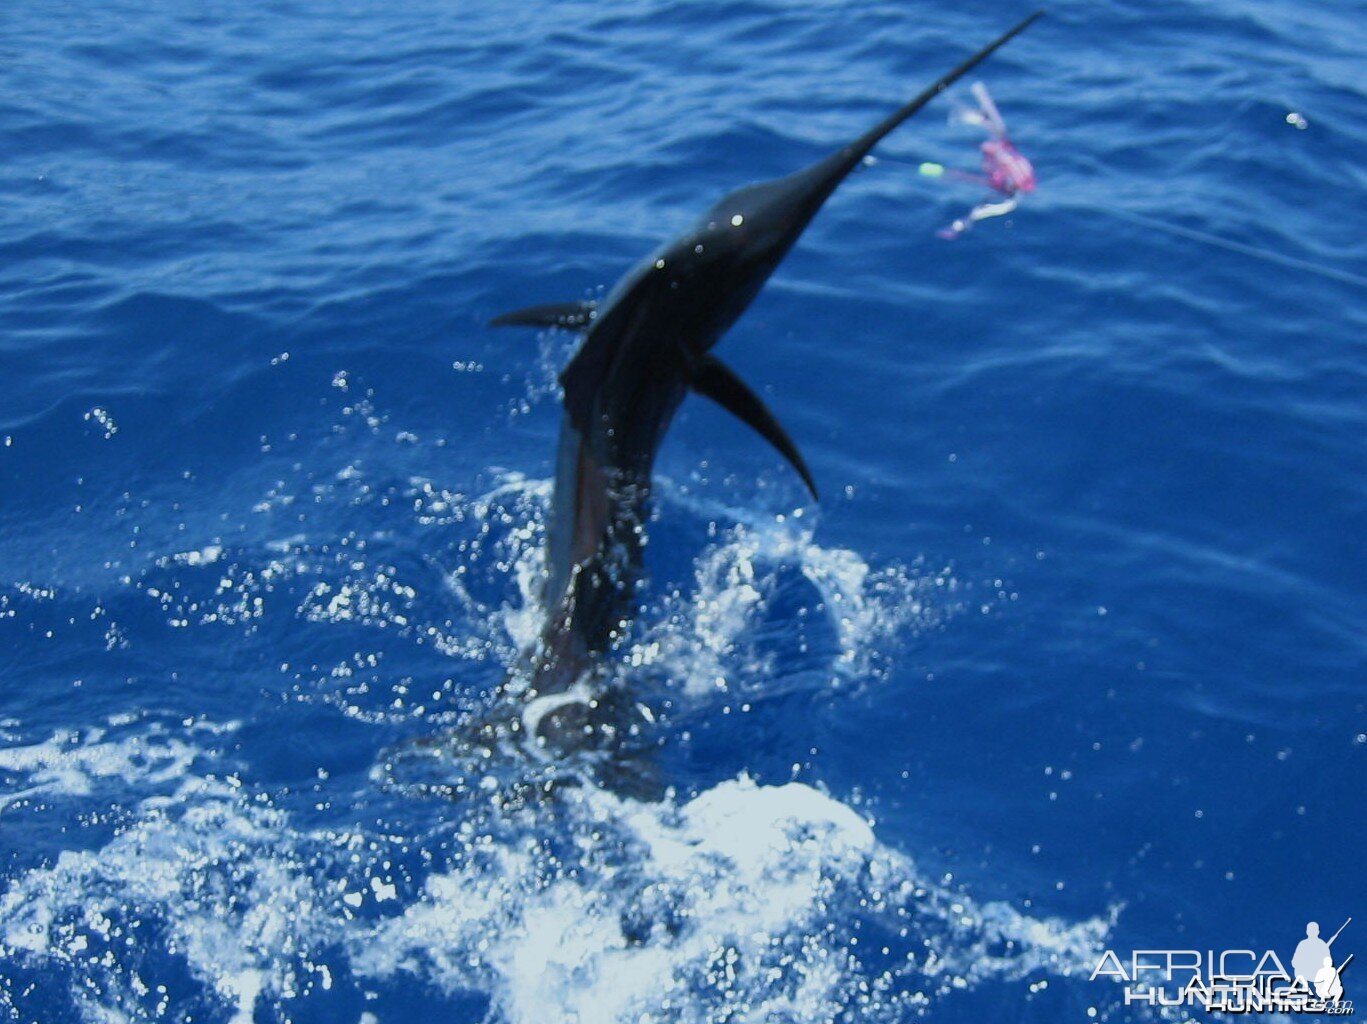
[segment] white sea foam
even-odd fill
[[[99,850],[66,850],[49,866],[28,871],[13,881],[0,897],[0,959],[13,956],[38,967],[51,986],[65,980],[72,1004],[85,1020],[145,1019],[139,1012],[123,1015],[119,1010],[155,1003],[160,971],[173,973],[179,959],[202,984],[206,993],[232,1013],[233,1024],[248,1024],[263,993],[277,996],[306,991],[318,978],[319,962],[310,958],[311,943],[329,936],[333,903],[306,869],[300,841],[283,814],[248,798],[236,785],[192,775],[185,777],[173,796],[144,800],[138,818]]]
[[[161,980],[181,962],[226,1019],[246,1024],[266,1005],[347,984],[359,990],[412,977],[411,997],[472,989],[490,994],[493,1020],[592,1022],[811,1021],[855,1014],[864,1020],[893,1020],[952,999],[961,990],[1010,983],[1025,976],[1064,977],[1084,971],[1106,932],[1106,919],[1067,923],[985,903],[923,876],[910,858],[884,844],[857,810],[808,785],[760,786],[745,778],[723,782],[684,802],[638,803],[586,786],[539,804],[452,805],[453,825],[405,839],[431,867],[420,887],[400,889],[387,877],[383,851],[393,835],[307,831],[187,737],[157,747],[161,733],[134,719],[108,726],[149,732],[140,742],[95,733],[17,749],[6,766],[77,794],[107,773],[124,772],[147,783],[131,822],[98,850],[66,850],[51,864],[22,873],[0,897],[0,952],[64,985],[83,1020],[134,1020],[159,998]],[[50,767],[58,760],[80,767],[75,779]]]
[[[453,989],[488,988],[500,1019],[516,1023],[548,1020],[598,1024],[632,1021],[827,1020],[856,1009],[864,1020],[896,1019],[910,1008],[937,1002],[970,985],[1015,980],[1038,970],[1060,977],[1084,971],[1107,930],[1103,918],[1075,923],[1026,916],[1001,903],[982,904],[923,879],[910,859],[880,844],[869,824],[849,807],[806,785],[760,786],[744,778],[716,786],[681,806],[639,804],[588,790],[572,810],[582,857],[572,871],[555,869],[533,843],[500,848],[495,858],[433,876],[421,897],[397,917],[352,940],[353,965],[360,973],[378,976],[410,973]],[[868,957],[859,945],[861,935],[886,946]]]
[[[178,564],[190,566],[199,566],[213,564],[222,558],[225,548],[220,544],[210,544],[201,548],[177,553],[166,559],[160,560],[159,564],[165,565],[168,561]]]
[[[81,797],[90,795],[104,783],[125,799],[129,793],[155,788],[184,777],[200,751],[191,739],[198,733],[236,729],[236,723],[216,727],[208,723],[193,723],[181,734],[174,734],[161,722],[138,723],[136,716],[116,716],[103,726],[77,730],[58,730],[48,739],[38,743],[0,748],[0,770],[15,777],[8,785],[0,785],[0,810],[22,799],[43,796]]]
[[[699,697],[727,686],[731,656],[743,655],[758,621],[790,575],[805,581],[810,593],[793,596],[797,606],[790,617],[824,621],[834,638],[835,658],[826,668],[834,680],[850,680],[879,671],[879,661],[906,639],[936,627],[959,609],[961,585],[949,568],[932,569],[921,563],[873,566],[853,550],[817,544],[812,522],[799,516],[743,512],[690,497],[664,481],[658,490],[663,500],[681,512],[721,519],[713,541],[695,557],[692,581],[663,596],[660,607],[648,610],[641,639],[622,655],[632,668],[663,668],[688,696]],[[448,585],[472,619],[482,624],[476,656],[487,656],[492,635],[505,634],[509,653],[533,644],[546,613],[541,594],[544,525],[551,494],[551,482],[506,472],[486,495],[464,501],[460,517],[481,524],[479,534],[464,548],[467,558],[493,561],[516,582],[516,598],[494,608],[473,599],[463,582],[465,565],[448,574]],[[415,481],[428,503],[422,509],[429,516],[432,503],[445,512],[462,507],[458,497]],[[762,675],[766,668],[762,652],[750,651],[749,669]],[[467,644],[451,643],[448,654],[472,654]]]
[[[84,1020],[141,1019],[119,1010],[154,1002],[161,971],[178,958],[235,1024],[250,1022],[262,1004],[347,984],[361,987],[411,976],[426,992],[477,990],[490,994],[493,1018],[513,1024],[550,1019],[585,1024],[651,1021],[826,1020],[854,1012],[864,1020],[893,1020],[952,999],[963,989],[1084,973],[1106,934],[1106,918],[1070,923],[1023,913],[1003,903],[982,903],[922,875],[909,857],[884,845],[858,811],[807,785],[760,786],[744,777],[724,782],[683,803],[642,804],[590,788],[568,792],[553,804],[485,809],[453,833],[428,839],[435,868],[415,895],[380,879],[382,836],[300,832],[287,814],[239,787],[189,774],[171,797],[144,800],[138,819],[99,850],[66,850],[52,865],[20,875],[0,898],[0,954],[40,967],[49,979],[62,979]]]
[[[811,529],[798,519],[777,518],[734,524],[696,558],[692,590],[675,594],[660,625],[647,631],[645,640],[628,655],[636,665],[664,664],[694,697],[727,685],[727,657],[741,650],[788,574],[798,573],[811,589],[810,595],[794,595],[791,619],[822,619],[834,634],[835,656],[825,669],[834,680],[864,676],[876,670],[878,661],[902,641],[938,624],[956,609],[958,583],[948,569],[932,572],[896,565],[875,569],[854,551],[817,545]],[[750,668],[764,674],[768,666],[752,653]]]
[[[494,1021],[645,1022],[899,1020],[953,1000],[961,991],[1084,972],[1108,928],[1109,915],[1071,923],[984,902],[922,874],[912,859],[883,842],[857,809],[809,785],[761,786],[742,776],[684,799],[644,805],[586,785],[536,803],[504,802],[494,785],[450,806],[436,830],[397,836],[304,827],[204,742],[216,726],[164,726],[133,715],[0,752],[0,769],[13,776],[6,802],[37,794],[86,797],[107,784],[128,818],[100,849],[71,849],[13,878],[0,898],[0,952],[65,988],[82,1020],[142,1020],[167,998],[160,979],[188,971],[218,1018],[246,1024],[266,1007],[340,987],[405,993],[404,1013],[427,997],[472,990],[488,994]],[[956,601],[953,574],[903,566],[874,567],[853,551],[818,545],[806,523],[794,517],[719,514],[723,524],[624,659],[628,668],[662,667],[680,699],[700,700],[716,686],[770,685],[763,642],[766,615],[818,623],[809,668],[832,685],[866,676],[899,639],[939,623]],[[263,585],[310,576],[295,610],[312,623],[410,628],[447,654],[479,660],[508,657],[534,639],[542,616],[538,586],[548,483],[509,474],[475,498],[410,480],[419,525],[451,530],[463,562],[449,570],[449,593],[459,605],[459,629],[424,627],[421,594],[387,567],[349,553],[339,580],[324,561],[306,566],[306,551],[280,551],[260,569],[213,546],[163,559],[161,572],[223,576],[203,615],[171,586],[144,589],[187,625],[255,620]],[[384,852],[391,844],[420,854],[412,884],[395,884]],[[791,634],[771,634],[773,650],[791,647]],[[375,1005],[372,1019],[391,1020],[388,1006]],[[0,1012],[9,994],[0,976]]]

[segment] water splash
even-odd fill
[[[763,688],[773,683],[776,662],[764,652],[765,640],[798,652],[807,668],[819,668],[832,685],[878,675],[900,644],[941,623],[957,610],[958,583],[948,568],[928,573],[922,565],[872,567],[853,550],[817,545],[812,530],[796,520],[777,518],[767,521],[739,522],[720,531],[720,537],[696,558],[691,589],[678,588],[664,601],[660,621],[627,655],[634,666],[665,666],[692,697],[718,690]],[[829,642],[822,643],[821,632],[829,632]],[[794,623],[802,635],[793,638]]]
[[[46,825],[96,801],[119,800],[123,811],[108,841],[14,873],[0,903],[0,1007],[16,1019],[143,1020],[157,1015],[250,1021],[266,1014],[302,1020],[406,1019],[415,1004],[443,1007],[452,1019],[585,1021],[899,1020],[932,1014],[964,997],[1077,974],[1103,939],[1110,915],[1069,923],[975,900],[881,841],[857,809],[810,785],[761,786],[743,775],[647,805],[587,785],[511,800],[496,776],[461,790],[457,803],[432,798],[441,787],[317,779],[309,790],[268,785],[240,753],[229,759],[213,745],[224,726],[172,724],[134,715],[3,752],[4,805]],[[319,631],[301,650],[309,658],[334,634],[345,637],[349,656],[302,679],[298,700],[333,706],[359,727],[374,730],[377,764],[396,725],[436,732],[454,690],[387,670],[409,648],[435,649],[445,661],[497,668],[534,637],[543,613],[538,586],[549,484],[508,473],[474,496],[420,478],[380,486],[357,470],[339,475],[325,499],[405,517],[393,530],[356,531],[341,545],[300,535],[258,546],[205,544],[157,558],[127,586],[172,628]],[[648,598],[640,631],[621,655],[624,672],[662,675],[676,700],[705,713],[714,695],[799,685],[834,688],[877,677],[900,644],[955,612],[958,586],[951,571],[869,563],[853,551],[818,545],[809,526],[790,517],[712,515],[712,540],[692,562],[686,581]],[[409,529],[436,555],[414,560],[387,539]],[[666,515],[697,513],[665,488]],[[367,634],[388,638],[384,650],[355,649]]]
[[[365,940],[355,955],[358,970],[383,976],[405,971],[452,988],[491,986],[500,1019],[517,1022],[553,1019],[574,1022],[784,1020],[896,1020],[934,1006],[967,987],[1016,981],[1038,971],[1063,977],[1087,969],[1107,928],[1102,918],[1076,924],[1024,916],[1003,903],[975,904],[970,898],[924,879],[908,858],[879,844],[870,826],[850,808],[804,784],[763,787],[743,778],[718,785],[681,806],[631,804],[591,790],[570,811],[587,841],[573,871],[546,867],[550,860],[535,845],[504,851],[495,871],[451,872],[431,878],[421,900]],[[499,927],[487,928],[491,912]]]
[[[138,722],[138,716],[120,714],[102,726],[59,731],[43,742],[11,746],[0,750],[0,775],[6,792],[0,793],[0,812],[17,802],[42,797],[88,797],[103,789],[106,795],[126,798],[128,792],[156,786],[184,775],[200,754],[193,740],[205,734],[219,735],[237,730],[238,722],[219,725],[202,722],[185,723],[178,734],[162,721]]]

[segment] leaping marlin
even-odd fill
[[[711,398],[757,431],[787,459],[816,498],[816,486],[804,458],[762,399],[710,352],[750,303],[833,191],[885,136],[1038,18],[1038,11],[958,66],[863,135],[805,169],[785,177],[740,188],[713,206],[689,232],[659,249],[629,272],[600,304],[586,301],[529,307],[500,316],[492,324],[575,330],[584,335],[579,349],[561,375],[564,410],[548,535],[543,601],[549,613],[538,643],[525,655],[526,700],[519,727],[547,754],[603,748],[629,723],[621,711],[631,703],[598,682],[596,667],[629,621],[643,554],[645,514],[655,456],[675,413],[690,390]]]

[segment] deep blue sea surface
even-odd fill
[[[736,185],[793,171],[849,139],[1029,11],[1015,4],[747,1],[16,3],[0,12],[0,1020],[19,1022],[758,1022],[1156,1019],[1089,974],[1103,948],[1273,949],[1287,962],[1307,923],[1358,918],[1333,949],[1367,956],[1364,760],[1367,755],[1367,102],[1367,8],[1283,0],[1062,3],[980,70],[1041,181],[1017,211],[947,243],[934,232],[983,197],[974,185],[917,175],[922,159],[972,169],[981,135],[948,118],[967,81],[895,133],[834,197],[718,352],[762,392],[803,451],[824,493],[818,507],[775,453],[715,406],[690,398],[661,453],[647,580],[620,672],[658,712],[659,767],[675,792],[653,805],[587,785],[543,800],[509,800],[507,763],[468,772],[458,739],[538,626],[536,584],[560,412],[556,379],[575,337],[486,327],[512,306],[593,296]]]

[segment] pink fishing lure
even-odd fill
[[[1021,194],[1036,190],[1037,179],[1033,165],[1015,146],[1008,136],[1005,124],[984,83],[975,83],[971,88],[979,107],[959,110],[956,120],[983,128],[993,137],[981,144],[983,175],[962,173],[955,176],[984,183],[1000,196],[978,204],[964,216],[936,232],[941,238],[956,239],[979,220],[1006,215],[1016,208]]]

